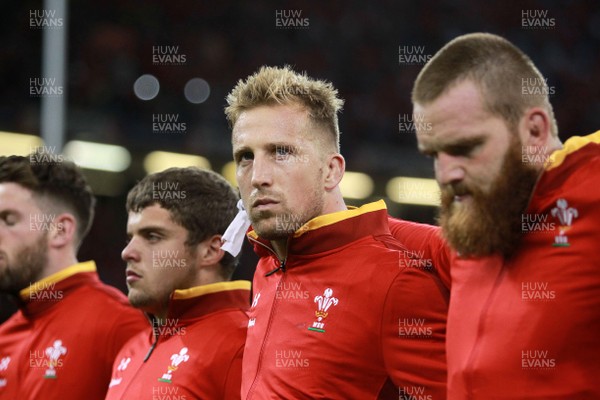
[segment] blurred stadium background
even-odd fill
[[[384,198],[393,216],[434,224],[436,189],[431,162],[417,153],[411,122],[410,89],[425,60],[451,38],[467,32],[486,31],[503,35],[529,54],[548,80],[562,140],[600,128],[600,1],[486,1],[464,0],[442,1],[251,1],[66,1],[66,12],[60,11],[60,2],[31,1],[5,2],[1,36],[0,154],[24,154],[37,146],[68,155],[83,167],[99,200],[94,225],[80,252],[80,260],[95,259],[102,279],[125,291],[124,264],[119,257],[125,241],[126,214],[123,207],[127,191],[148,172],[179,165],[196,165],[212,169],[234,180],[231,162],[230,132],[223,114],[224,98],[237,81],[265,65],[289,64],[311,76],[332,81],[347,102],[340,120],[342,150],[350,172],[342,187],[350,205]],[[42,65],[44,36],[59,38],[61,31],[66,35],[66,52],[56,45],[47,46],[46,56],[65,63],[65,82],[44,80],[57,75],[45,74]],[[251,279],[255,259],[248,245],[236,277]],[[64,136],[61,140],[58,113],[51,111],[64,100]],[[1,299],[0,322],[15,310],[11,302]],[[41,118],[44,101],[48,107]]]

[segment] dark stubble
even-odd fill
[[[0,292],[6,293],[18,296],[20,290],[25,288],[39,280],[48,262],[48,255],[47,234],[41,234],[39,238],[31,245],[21,248],[16,254],[13,261],[7,259],[7,264],[4,269],[0,274]]]

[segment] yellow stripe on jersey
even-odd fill
[[[586,145],[590,143],[595,143],[600,144],[600,130],[594,133],[586,136],[575,136],[568,139],[564,144],[563,148],[554,152],[550,156],[550,162],[546,169],[546,170],[550,170],[555,168],[561,165],[564,161],[568,155],[578,150]]]
[[[27,300],[33,294],[48,287],[54,283],[56,283],[78,273],[85,272],[96,272],[96,265],[94,261],[86,261],[74,265],[57,272],[30,285],[29,287],[23,289],[18,293],[23,300]]]

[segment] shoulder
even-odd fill
[[[574,186],[580,186],[589,184],[589,180],[600,181],[600,137],[600,131],[593,134],[585,136],[576,136],[572,137],[565,142],[562,149],[556,151],[550,155],[549,162],[541,179],[541,182],[544,186],[555,187],[560,183],[567,183]],[[597,193],[597,189],[591,191]]]
[[[390,216],[388,219],[389,226],[391,234],[400,241],[409,237],[413,238],[416,236],[420,239],[440,238],[440,228],[441,227],[427,224],[408,221],[396,218]]]
[[[118,354],[115,359],[115,363],[122,358],[127,358],[144,357],[148,351],[149,347],[151,344],[151,328],[149,327],[135,334],[128,340],[124,343]]]
[[[186,326],[187,330],[191,336],[200,337],[204,340],[210,340],[213,346],[217,344],[225,346],[232,345],[237,348],[237,345],[245,340],[248,321],[248,317],[246,312],[238,308],[228,308],[214,313]]]
[[[76,290],[72,295],[73,300],[84,300],[88,308],[91,303],[99,307],[93,311],[101,312],[102,310],[114,312],[123,311],[127,312],[132,310],[127,298],[123,293],[116,288],[102,282],[98,279],[96,279],[88,284],[83,285]]]
[[[65,298],[65,303],[63,307],[67,308],[73,322],[77,321],[88,324],[96,329],[99,334],[106,333],[108,331],[116,332],[121,331],[126,332],[128,336],[148,326],[148,322],[141,311],[132,307],[129,303],[127,297],[117,289],[98,280],[96,280],[88,284],[84,285],[78,289],[69,296]]]

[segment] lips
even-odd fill
[[[139,274],[135,272],[130,269],[127,269],[126,272],[126,282],[129,283],[135,282],[142,278],[143,277]]]
[[[455,185],[448,185],[442,188],[442,194],[445,199],[449,202],[461,202],[465,200],[470,197],[471,197],[471,193],[469,189],[463,184],[457,184]]]
[[[252,207],[256,209],[261,209],[268,208],[279,203],[275,200],[270,198],[261,198],[257,199],[252,203]]]

